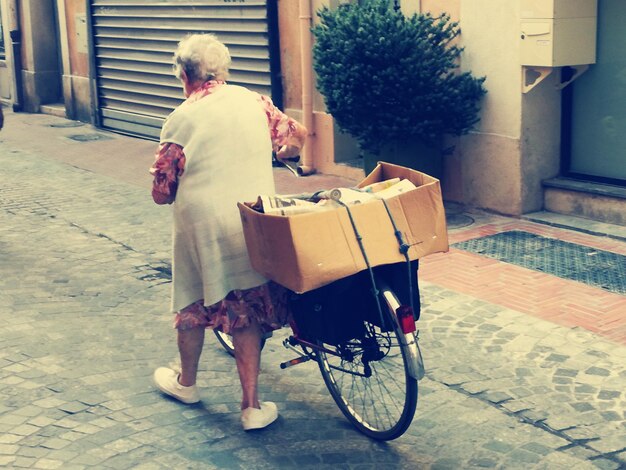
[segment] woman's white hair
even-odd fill
[[[202,82],[210,80],[225,80],[228,76],[228,70],[231,63],[231,58],[227,47],[212,34],[192,34],[180,41],[174,56],[174,63],[173,67],[176,77],[180,80],[183,70],[191,83]]]

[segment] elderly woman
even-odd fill
[[[219,328],[232,335],[238,372],[242,388],[241,420],[244,430],[263,428],[274,421],[278,415],[275,403],[259,401],[257,390],[262,334],[285,325],[287,319],[286,290],[261,276],[251,268],[243,235],[237,202],[255,200],[259,194],[275,194],[272,166],[272,150],[279,159],[297,155],[304,144],[307,130],[277,109],[267,97],[225,82],[230,62],[229,50],[211,34],[195,34],[181,41],[174,56],[174,69],[183,86],[186,100],[169,115],[162,128],[160,144],[151,172],[154,176],[152,195],[157,204],[173,204],[173,261],[172,310],[175,314],[174,326],[177,330],[181,367],[180,372],[164,367],[156,369],[153,379],[158,390],[187,404],[199,401],[196,378],[206,328]]]

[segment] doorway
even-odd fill
[[[50,114],[62,117],[66,117],[66,111],[64,102],[62,82],[63,84],[63,67],[62,52],[60,32],[60,14],[57,0],[49,0],[51,4],[52,14],[50,17],[51,23],[51,30],[53,37],[51,56],[52,59],[50,63],[51,69],[50,73],[52,81],[50,89],[46,96],[42,96],[40,110],[44,114]]]

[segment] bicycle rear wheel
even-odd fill
[[[381,302],[385,323],[392,326],[389,332],[372,322],[366,321],[368,333],[365,338],[350,341],[336,348],[342,356],[337,356],[321,351],[317,352],[318,364],[325,383],[334,400],[344,415],[359,431],[372,438],[379,440],[392,440],[402,435],[411,424],[417,404],[418,387],[417,380],[409,374],[409,353],[397,320],[395,312],[399,304],[396,295],[387,287],[382,287],[381,292]]]

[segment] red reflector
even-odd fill
[[[415,332],[416,328],[412,308],[409,306],[400,306],[396,311],[396,312],[400,326],[404,334]]]

